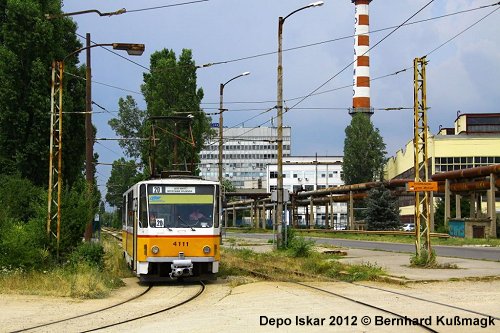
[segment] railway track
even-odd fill
[[[187,299],[164,308],[159,310],[148,313],[147,314],[133,317],[114,323],[97,327],[92,329],[81,331],[82,333],[89,332],[93,332],[101,330],[108,328],[115,327],[127,323],[153,316],[158,314],[163,313],[178,307],[190,302],[202,295],[206,288],[205,284],[200,281],[200,289],[192,296]]]
[[[25,328],[18,330],[12,331],[9,333],[26,332],[33,330],[50,330],[57,331],[68,330],[68,328],[73,326],[71,323],[72,320],[80,319],[88,316],[88,322],[92,324],[92,316],[99,315],[110,309],[120,306],[125,306],[130,302],[138,299],[148,293],[148,292],[154,288],[150,285],[144,292],[124,301],[93,311],[70,317],[57,320],[51,322]],[[206,288],[205,284],[203,282],[199,282],[200,288],[198,288],[194,294],[182,300],[148,313],[140,315],[135,314],[127,317],[126,319],[112,323],[100,325],[98,324],[91,328],[78,329],[76,325],[69,331],[88,332],[93,332],[121,325],[163,313],[181,306],[190,302],[202,295]],[[61,326],[52,327],[55,325],[66,323],[66,328],[61,328]],[[120,312],[122,313],[126,313],[126,308]],[[178,294],[186,293],[184,291]]]
[[[427,303],[457,310],[495,320],[500,320],[498,317],[476,311],[453,305],[430,300],[415,296],[383,288],[365,285],[353,282],[348,282],[336,279],[290,270],[280,267],[259,263],[259,265],[271,269],[290,273],[291,275],[308,278],[313,278],[325,281],[325,280],[333,282],[349,284],[362,288],[367,288],[380,291],[391,294]],[[333,296],[379,311],[401,318],[407,318],[408,316],[371,304],[328,290],[319,287],[313,286],[303,282],[298,282],[291,279],[288,281],[284,281]],[[275,281],[276,279],[268,274],[244,267],[239,268],[246,271],[252,275],[269,280]],[[420,323],[416,325],[429,332],[438,332],[431,327]]]
[[[112,305],[94,311],[88,312],[74,316],[46,323],[17,330],[9,332],[11,333],[25,332],[39,328],[48,327],[57,324],[80,318],[93,315],[125,304],[132,301],[136,300],[145,295],[152,289],[152,285],[149,285],[147,289],[146,289],[141,293],[130,298]]]

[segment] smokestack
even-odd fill
[[[370,116],[374,113],[370,103],[370,82],[369,59],[369,5],[372,0],[351,0],[355,5],[355,42],[354,46],[353,89],[353,107],[349,111],[351,116],[357,113],[362,113]]]

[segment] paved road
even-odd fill
[[[324,238],[309,238],[320,244],[323,244],[353,248],[364,249],[379,250],[397,252],[413,253],[416,250],[413,244],[394,243],[366,241],[340,239]],[[485,260],[500,261],[500,248],[498,247],[493,248],[489,247],[473,247],[451,246],[439,246],[432,246],[438,256],[463,258],[468,259],[480,259]],[[271,239],[273,235],[269,234],[230,233],[227,233],[228,237],[235,236],[233,237],[250,238]]]

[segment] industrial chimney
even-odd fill
[[[369,5],[372,0],[351,0],[355,5],[355,37],[354,52],[353,83],[353,107],[348,110],[351,116],[357,113],[362,113],[371,116],[373,113],[373,109],[370,104],[370,82],[369,59]]]

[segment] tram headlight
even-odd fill
[[[211,251],[211,249],[208,245],[203,247],[203,251],[205,254],[209,254]]]
[[[160,250],[158,246],[156,245],[154,245],[151,249],[152,253],[154,254],[158,254]]]

